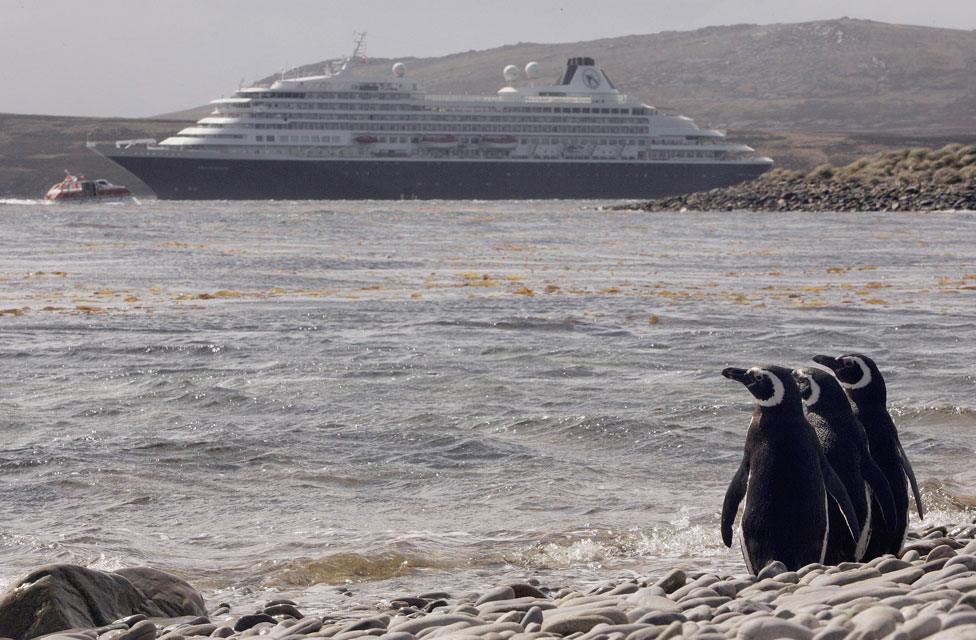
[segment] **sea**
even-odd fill
[[[614,210],[592,201],[415,202],[143,202],[46,206],[36,201],[0,200],[0,590],[46,563],[70,562],[102,570],[154,566],[190,580],[212,605],[225,601],[241,611],[272,598],[290,597],[309,613],[375,607],[396,597],[442,590],[456,595],[535,578],[545,585],[581,589],[622,576],[652,577],[673,567],[730,574],[746,572],[737,543],[727,550],[719,532],[722,497],[740,461],[753,404],[744,387],[719,375],[723,367],[768,364],[809,367],[813,354],[868,353],[886,376],[891,411],[921,487],[926,516],[913,527],[970,522],[976,512],[976,213],[654,213]]]

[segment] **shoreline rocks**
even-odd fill
[[[720,189],[655,200],[635,205],[627,205],[619,208],[659,212],[676,211],[724,212],[741,210],[777,212],[811,212],[894,211],[917,212],[951,210],[976,210],[976,145],[951,144],[939,149],[906,149],[881,153],[861,159],[843,167],[823,165],[808,173],[777,169],[751,181]]]
[[[373,611],[309,612],[292,600],[272,600],[256,611],[232,613],[228,604],[220,603],[209,614],[159,617],[139,613],[92,628],[63,630],[47,637],[53,640],[194,640],[264,636],[274,640],[329,638],[336,640],[665,640],[676,637],[703,640],[773,640],[781,637],[796,640],[951,640],[976,638],[976,522],[953,527],[938,526],[911,532],[900,557],[889,555],[867,562],[827,566],[814,563],[792,572],[773,562],[754,577],[745,571],[731,575],[675,570],[656,576],[610,580],[584,591],[562,586],[546,586],[534,579],[518,584],[502,584],[479,593],[452,594],[450,590],[419,595],[403,594],[377,605]],[[15,635],[13,640],[27,640],[35,635]]]
[[[9,637],[18,640],[32,638],[69,629],[87,629],[121,625],[133,632],[126,620],[134,621],[134,625],[149,618],[198,617],[206,614],[203,598],[185,581],[164,572],[149,568],[128,569],[113,573],[67,564],[57,564],[40,567],[12,586],[0,599],[0,637]],[[118,640],[141,640],[148,629],[144,624],[136,635]]]

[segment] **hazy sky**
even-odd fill
[[[0,112],[117,116],[146,116],[193,107],[234,91],[241,79],[252,81],[281,69],[349,53],[354,29],[369,32],[367,54],[377,57],[431,56],[521,42],[567,42],[724,24],[791,22],[834,18],[845,16],[891,22],[976,30],[976,0],[818,0],[811,2],[788,0],[352,0],[341,2],[328,0],[0,0]]]

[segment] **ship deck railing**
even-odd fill
[[[492,96],[462,95],[449,95],[427,94],[424,99],[429,102],[450,103],[516,103],[539,104],[599,104],[603,103],[628,104],[633,101],[626,95],[607,94],[596,96],[545,96],[510,94],[505,94]]]

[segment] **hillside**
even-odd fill
[[[546,80],[557,77],[568,57],[584,54],[596,58],[621,90],[641,96],[648,103],[691,116],[699,122],[730,129],[933,132],[976,132],[976,32],[845,19],[794,24],[719,26],[684,32],[666,32],[563,44],[524,43],[433,58],[400,58],[410,73],[433,93],[492,93],[501,87],[501,69],[508,64],[522,66],[531,59],[540,62]],[[356,74],[387,74],[393,59],[375,59],[356,67]],[[322,61],[296,68],[288,74],[320,73]],[[651,30],[653,25],[633,25],[635,30]]]
[[[52,184],[61,179],[64,170],[90,177],[101,177],[128,186],[136,195],[147,195],[152,193],[150,189],[131,174],[86,148],[86,139],[98,141],[150,137],[161,138],[186,126],[187,122],[138,119],[108,119],[0,114],[0,197],[41,197]]]

